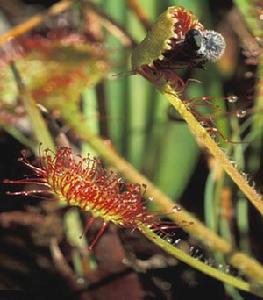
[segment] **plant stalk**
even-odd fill
[[[200,221],[191,214],[182,208],[181,210],[174,213],[172,213],[174,206],[174,201],[173,201],[157,188],[156,188],[152,182],[142,175],[130,164],[125,160],[111,147],[99,137],[93,134],[83,120],[83,119],[74,117],[74,120],[67,120],[69,124],[79,136],[83,140],[87,141],[94,150],[109,164],[114,167],[129,181],[147,185],[145,196],[153,198],[153,200],[162,211],[169,213],[169,217],[179,225],[187,232],[200,241],[213,251],[217,251],[228,256],[229,263],[234,267],[241,270],[246,275],[251,278],[251,280],[263,283],[263,266],[258,262],[245,254],[234,250],[232,245],[228,242],[209,229]],[[192,223],[194,225],[188,225]]]
[[[263,215],[263,201],[261,195],[251,186],[249,184],[246,178],[240,172],[234,164],[234,163],[229,160],[227,156],[218,146],[216,142],[212,139],[210,135],[205,128],[201,126],[201,125],[189,110],[182,100],[178,98],[172,89],[169,86],[169,88],[161,91],[180,114],[187,123],[191,131],[200,143],[206,147],[207,147],[211,154],[221,163],[222,167],[225,171],[232,179],[236,183],[239,188],[246,196],[256,209],[260,212],[261,216]]]
[[[228,274],[224,273],[216,268],[212,267],[201,261],[191,256],[180,249],[171,244],[167,241],[161,238],[150,229],[150,228],[143,224],[139,224],[139,229],[145,236],[155,244],[179,260],[200,271],[224,283],[229,284],[238,289],[251,292],[249,283],[246,282],[238,278]]]

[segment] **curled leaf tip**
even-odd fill
[[[132,68],[135,70],[144,65],[153,66],[154,61],[163,59],[165,54],[173,49],[177,45],[184,41],[186,33],[191,29],[203,29],[203,26],[199,23],[197,19],[193,14],[182,7],[174,7],[169,7],[166,11],[161,14],[155,23],[152,28],[147,34],[145,38],[134,50],[132,56]]]
[[[135,72],[144,76],[149,80],[162,87],[168,83],[177,91],[181,91],[185,85],[183,81],[179,76],[175,74],[174,69],[184,67],[195,67],[202,68],[206,62],[214,62],[222,56],[225,48],[225,41],[221,34],[211,30],[206,30],[204,27],[192,13],[180,6],[178,7],[174,6],[169,8],[161,14],[152,28],[147,34],[145,38],[134,50],[132,54],[132,68]]]

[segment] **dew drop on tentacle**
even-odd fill
[[[79,276],[76,280],[76,283],[81,286],[85,285],[86,283],[86,282],[85,278],[80,276],[80,278]]]
[[[167,236],[165,239],[168,243],[173,244],[173,238],[171,236]]]
[[[177,204],[173,206],[172,211],[174,212],[178,212],[182,210],[181,206]]]
[[[200,248],[196,246],[190,246],[189,250],[189,254],[193,257],[197,259],[202,260],[204,258],[204,254]]]
[[[226,98],[229,103],[236,103],[238,100],[239,99],[238,96],[234,95],[233,95],[226,97]]]
[[[190,246],[189,251],[189,255],[193,256],[195,249],[195,247],[194,246]]]
[[[172,243],[177,247],[178,247],[181,241],[181,239],[177,239]]]
[[[231,269],[229,265],[226,265],[225,267],[225,271],[224,269],[225,273],[229,274],[230,272],[231,274]]]
[[[243,171],[242,170],[241,174],[246,180],[247,178],[247,173]]]
[[[191,245],[190,245],[188,241],[180,239],[179,239],[175,241],[175,246],[179,249],[185,253],[189,253]]]
[[[242,109],[240,111],[239,109],[236,113],[236,116],[241,119],[245,117],[246,117],[247,113],[247,111]]]
[[[218,264],[217,268],[221,271],[223,272],[224,270],[224,265],[220,263],[221,264]]]

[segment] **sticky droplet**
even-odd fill
[[[170,237],[166,237],[166,239],[165,239],[168,243],[172,244],[173,243],[173,239]]]
[[[244,118],[246,116],[247,112],[246,110],[239,110],[236,112],[236,116],[239,118]]]
[[[175,212],[181,211],[182,210],[181,206],[180,206],[176,204],[176,206],[175,204],[172,210]]]
[[[230,103],[236,103],[238,100],[238,96],[234,95],[229,96],[227,97],[227,101]]]
[[[195,247],[194,246],[190,246],[189,250],[189,254],[192,256],[194,252]]]
[[[174,245],[177,246],[178,246],[181,241],[181,239],[177,239],[174,241]]]
[[[85,279],[82,277],[78,277],[76,280],[77,284],[81,285],[85,284]]]
[[[229,265],[226,265],[225,268],[225,273],[228,273],[226,274],[230,273],[231,270]]]

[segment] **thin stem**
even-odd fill
[[[210,153],[221,163],[222,167],[225,171],[232,179],[236,183],[239,188],[247,197],[257,210],[263,215],[263,203],[261,195],[251,186],[249,184],[247,180],[239,171],[234,165],[228,158],[226,154],[220,149],[215,141],[211,137],[205,128],[200,125],[200,124],[187,107],[175,94],[170,87],[162,91],[168,100],[175,108],[180,114],[187,123],[191,131],[198,140],[200,142],[209,149]]]
[[[37,141],[41,143],[44,148],[54,149],[54,145],[53,140],[48,130],[45,122],[42,117],[38,107],[37,107],[36,103],[31,94],[27,89],[23,81],[19,71],[14,62],[13,61],[10,65],[12,72],[16,82],[19,93],[20,98],[21,98],[32,125],[32,131]]]
[[[62,1],[54,5],[44,13],[42,14],[38,14],[29,19],[21,24],[14,27],[14,28],[0,36],[0,46],[1,46],[10,40],[25,33],[44,22],[46,18],[57,15],[68,9],[72,4],[72,1],[68,0],[62,0]]]
[[[261,264],[252,258],[240,252],[236,252],[233,248],[231,244],[223,239],[215,233],[207,228],[204,224],[188,212],[182,208],[181,210],[169,215],[169,217],[182,227],[187,232],[200,241],[212,250],[221,252],[223,254],[228,256],[228,260],[234,267],[239,269],[253,280],[263,282],[263,268]],[[93,149],[107,162],[114,167],[128,180],[132,182],[143,183],[147,186],[145,196],[153,198],[155,203],[164,211],[169,212],[173,212],[174,202],[154,186],[152,182],[142,175],[130,164],[120,156],[113,148],[108,146],[102,139],[90,132],[90,130],[81,117],[79,119],[75,116],[74,121],[69,119],[67,120],[69,124],[82,139],[88,142]],[[186,224],[192,223],[194,224],[190,226]]]
[[[158,246],[181,261],[198,270],[220,281],[231,285],[241,290],[250,291],[250,285],[246,282],[240,279],[228,274],[222,272],[193,257],[172,245],[166,240],[162,239],[144,224],[140,224],[139,229],[148,239]]]

